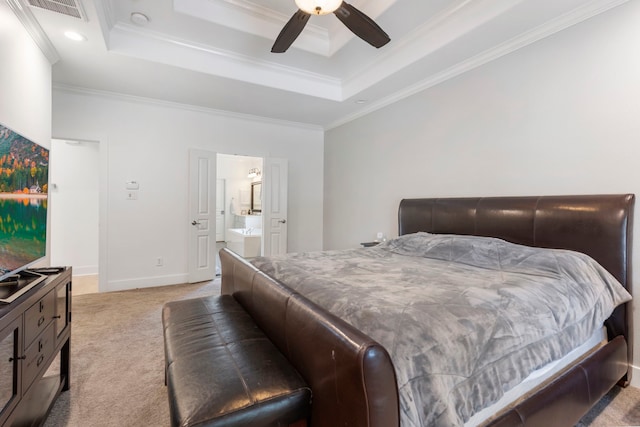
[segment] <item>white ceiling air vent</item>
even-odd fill
[[[79,0],[28,0],[29,4],[32,6],[69,16],[85,20],[86,22],[86,15],[83,10]]]

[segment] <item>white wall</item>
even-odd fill
[[[359,242],[370,240],[377,230],[391,236],[397,235],[397,207],[402,198],[421,197],[618,193],[632,192],[640,196],[640,2],[630,2],[507,56],[329,132],[325,135],[325,200],[324,249],[357,247]],[[635,217],[634,294],[640,297],[640,217],[640,205]],[[640,313],[636,302],[634,310],[635,321],[634,366],[640,366]],[[633,383],[640,387],[640,372],[636,369]]]
[[[279,157],[289,159],[289,215],[288,219],[290,251],[317,250],[322,248],[323,132],[319,129],[255,120],[176,106],[115,97],[85,94],[53,89],[53,133],[55,138],[99,141],[101,146],[100,247],[100,291],[180,283],[187,280],[187,251],[189,225],[188,210],[188,150],[192,148],[262,157]],[[125,183],[132,180],[139,182],[138,200],[125,200]],[[164,266],[155,266],[156,257],[164,257]]]
[[[51,66],[46,57],[34,42],[23,26],[5,2],[0,2],[0,122],[18,133],[46,147],[50,147],[52,114],[51,107]],[[50,251],[47,247],[47,259],[42,263],[47,265]]]
[[[0,49],[2,61],[0,68],[0,122],[6,126],[26,137],[46,147],[50,147],[51,133],[51,66],[46,58],[6,3],[0,2]]]

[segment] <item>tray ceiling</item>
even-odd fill
[[[297,9],[293,0],[74,0],[85,16],[78,18],[28,4],[39,0],[6,0],[23,20],[41,46],[46,46],[53,61],[53,83],[58,89],[141,97],[187,105],[194,108],[211,109],[327,128],[333,127],[490,61],[621,4],[627,0],[400,0],[356,0],[349,2],[370,17],[388,33],[392,41],[380,49],[375,49],[351,33],[334,15],[312,16],[302,33],[286,53],[272,54],[270,48],[281,29]],[[87,37],[84,43],[71,42],[62,35],[67,29],[74,29]],[[132,14],[143,14],[149,20],[132,19]]]

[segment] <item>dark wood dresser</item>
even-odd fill
[[[43,424],[54,402],[61,392],[69,389],[72,284],[70,267],[47,271],[46,278],[9,304],[0,304],[0,426],[38,426]]]

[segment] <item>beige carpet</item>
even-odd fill
[[[71,374],[70,391],[61,394],[46,422],[45,427],[63,426],[82,427],[169,426],[168,402],[164,382],[164,356],[161,317],[161,306],[168,301],[220,293],[219,283],[215,282],[141,289],[129,291],[81,295],[72,299]]]
[[[109,293],[80,295],[73,298],[72,312],[71,365],[71,389],[59,397],[44,427],[70,426],[79,427],[169,426],[169,415],[166,391],[164,384],[164,356],[161,319],[161,307],[167,301],[191,298],[212,294],[220,294],[219,281],[206,283],[170,286]],[[630,387],[625,389],[614,388],[582,421],[579,426],[607,427],[640,425],[640,390]]]

